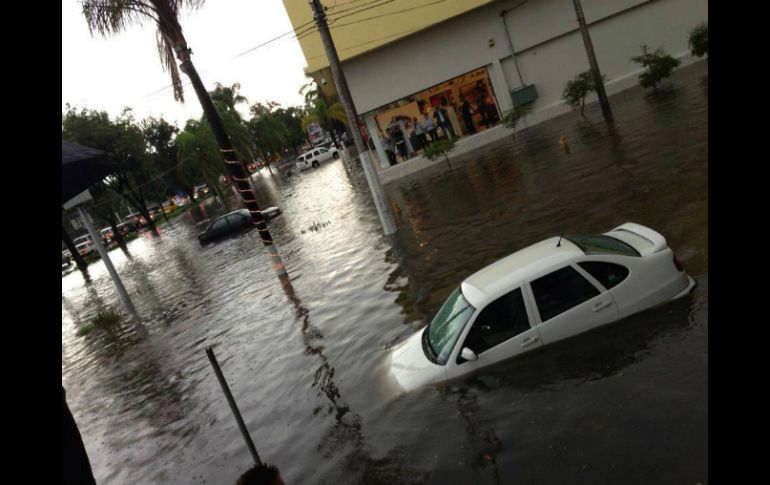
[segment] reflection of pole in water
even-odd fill
[[[342,418],[350,411],[349,406],[339,403],[340,393],[334,379],[335,369],[329,363],[328,358],[323,354],[323,345],[313,345],[312,341],[316,339],[323,340],[323,335],[319,330],[311,325],[309,317],[309,311],[297,296],[290,279],[287,274],[278,276],[285,293],[294,306],[297,319],[301,321],[301,330],[306,355],[317,356],[321,361],[321,366],[316,370],[313,382],[313,386],[317,385],[330,401],[336,413],[335,417],[338,422],[342,422]],[[352,426],[356,428],[360,427],[359,418],[355,416]]]
[[[481,468],[488,463],[492,464],[495,481],[498,485],[502,482],[496,462],[496,455],[502,448],[502,444],[496,434],[494,428],[482,429],[480,424],[475,418],[479,413],[480,409],[476,395],[470,393],[468,389],[462,388],[459,392],[457,404],[460,411],[460,415],[466,424],[466,429],[470,441],[480,442],[481,448],[477,456],[475,456],[471,464],[472,468]]]

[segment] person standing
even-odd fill
[[[476,130],[474,125],[472,116],[473,114],[470,104],[462,93],[460,99],[462,103],[461,106],[461,114],[463,118],[465,124],[466,130],[469,134],[475,134]]]
[[[437,125],[442,129],[444,136],[450,139],[457,137],[448,116],[447,112],[443,105],[437,107],[434,113],[433,117]]]
[[[416,117],[413,117],[412,124],[413,122],[413,129],[415,137],[417,141],[418,146],[416,150],[427,147],[427,141],[425,133],[423,128],[421,124]]]
[[[390,165],[395,165],[397,164],[395,152],[395,148],[393,142],[389,128],[381,141],[381,145],[387,156],[389,161]]]
[[[424,113],[424,118],[422,122],[423,128],[424,130],[430,138],[430,143],[436,142],[437,138],[437,129],[428,113]]]

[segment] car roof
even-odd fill
[[[469,276],[462,282],[461,287],[463,294],[470,304],[477,308],[482,307],[519,285],[528,278],[550,268],[556,269],[584,254],[580,248],[573,243],[563,238],[557,248],[560,237],[552,237],[515,252],[485,267]]]

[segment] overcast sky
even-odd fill
[[[126,106],[133,108],[137,119],[159,115],[182,126],[187,119],[200,117],[202,112],[191,87],[185,87],[185,104],[174,101],[168,74],[163,69],[157,54],[155,27],[151,25],[130,27],[127,31],[108,38],[90,35],[78,0],[62,0],[62,110],[65,103],[106,111],[115,116]],[[285,105],[302,104],[298,90],[305,81],[303,70],[305,62],[298,42],[287,36],[280,41],[237,58],[233,57],[274,37],[293,30],[281,0],[211,0],[199,10],[182,12],[181,19],[182,27],[193,54],[193,61],[207,88],[212,91],[216,82],[228,85],[237,82],[241,84],[241,94],[247,97],[250,104],[258,101],[273,100]],[[244,105],[239,109],[245,114],[249,109]]]

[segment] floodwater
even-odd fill
[[[395,238],[384,238],[361,171],[348,171],[340,160],[286,179],[264,173],[254,178],[264,206],[277,205],[285,212],[269,224],[290,273],[291,285],[282,284],[272,273],[255,230],[201,249],[196,240],[196,221],[223,211],[215,204],[205,205],[161,228],[162,238],[141,237],[129,244],[133,260],[114,250],[111,256],[144,321],[140,327],[128,322],[115,329],[76,334],[100,308],[120,304],[102,263],[90,266],[93,282],[87,286],[77,271],[62,278],[62,381],[99,483],[232,484],[252,462],[203,350],[212,344],[261,457],[278,465],[288,483],[493,483],[708,483],[708,419],[708,68],[702,63],[676,73],[671,88],[652,98],[638,88],[610,97],[617,121],[613,131],[602,123],[597,105],[586,107],[586,121],[574,113],[521,132],[517,137],[454,160],[386,187],[400,230]],[[664,234],[699,285],[690,296],[588,334],[529,354],[458,381],[401,395],[387,372],[388,348],[425,326],[452,288],[472,272],[520,248],[561,232],[604,232],[628,220],[645,224]],[[564,153],[557,140],[566,135],[571,153]]]

